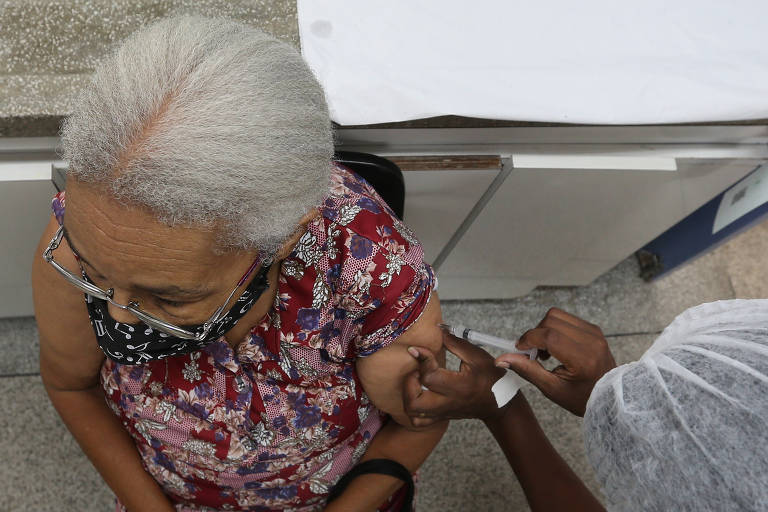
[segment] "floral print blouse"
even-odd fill
[[[276,299],[269,313],[234,350],[221,338],[197,352],[136,366],[121,365],[106,358],[100,375],[107,402],[134,440],[145,467],[181,511],[220,510],[276,511],[281,510],[300,512],[322,510],[329,488],[358,461],[383,423],[384,416],[370,403],[355,371],[355,358],[368,356],[388,346],[419,318],[437,284],[432,269],[423,260],[423,250],[414,235],[392,212],[367,182],[335,163],[329,192],[320,209],[321,215],[312,221],[289,257],[282,262]],[[53,200],[59,222],[63,219],[65,197],[63,192]]]

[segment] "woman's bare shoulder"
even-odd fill
[[[98,345],[89,321],[83,295],[78,289],[71,285],[49,264],[42,259],[42,254],[60,226],[52,214],[33,256],[32,281],[35,315],[37,321],[40,344],[40,366],[43,379],[47,386],[59,389],[85,389],[98,383],[98,375],[104,356]],[[66,268],[74,271],[78,266],[73,254],[65,240],[54,253],[55,260]]]

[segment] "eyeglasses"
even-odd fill
[[[232,298],[239,287],[243,284],[258,265],[260,257],[256,259],[239,281],[226,300],[196,332],[192,332],[181,327],[164,321],[141,309],[136,301],[130,301],[127,305],[119,304],[113,300],[114,289],[104,290],[79,277],[62,266],[53,259],[53,251],[58,248],[64,235],[63,226],[61,226],[42,255],[43,259],[50,264],[70,283],[89,295],[105,301],[123,310],[130,312],[140,320],[155,329],[169,335],[188,340],[203,341],[215,324],[222,316],[224,309]],[[85,271],[80,267],[84,279],[86,276]],[[265,261],[264,265],[269,266],[269,262]]]

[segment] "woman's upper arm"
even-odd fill
[[[62,390],[77,390],[89,388],[97,384],[99,372],[104,356],[98,345],[90,324],[82,292],[70,284],[50,265],[42,259],[42,254],[60,226],[53,215],[45,229],[33,257],[32,274],[32,282],[34,306],[38,328],[40,345],[40,366],[41,376],[47,388]],[[65,239],[54,253],[55,260],[67,269],[74,271],[79,267]]]
[[[390,415],[401,425],[412,429],[410,421],[404,411],[403,400],[403,384],[406,376],[418,368],[417,361],[406,351],[409,346],[418,346],[427,348],[439,355],[439,359],[444,365],[444,352],[442,344],[442,334],[438,325],[442,320],[439,298],[436,291],[432,291],[430,299],[418,319],[390,345],[368,356],[358,359],[356,365],[359,377],[367,394],[376,407]]]

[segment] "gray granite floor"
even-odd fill
[[[768,277],[764,271],[764,255],[768,253],[768,222],[755,227],[685,267],[654,283],[645,283],[637,277],[637,264],[630,258],[588,286],[575,288],[541,288],[520,299],[501,301],[451,301],[443,303],[446,321],[471,325],[502,336],[515,337],[536,324],[550,306],[561,307],[602,326],[619,363],[638,358],[659,332],[679,313],[691,306],[716,299],[768,297]],[[4,356],[0,361],[0,432],[0,445],[0,511],[108,511],[112,503],[111,494],[68,433],[48,401],[37,371],[37,344],[36,329],[32,318],[0,320],[0,342]],[[422,470],[418,509],[425,512],[451,510],[509,511],[528,510],[521,490],[489,433],[477,421],[458,421],[452,423],[445,437]],[[580,434],[581,420],[554,406],[528,387],[526,393],[551,441],[572,466],[597,493],[597,487],[584,456]]]

